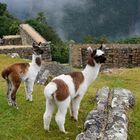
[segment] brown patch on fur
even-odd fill
[[[11,98],[14,102],[16,99],[16,93],[20,85],[21,81],[21,80],[18,74],[10,74],[9,77],[10,78],[13,85],[13,89],[11,94]]]
[[[72,72],[74,73],[69,73],[66,75],[70,75],[72,77],[75,87],[75,91],[76,93],[80,85],[84,80],[84,76],[83,76],[82,72]]]
[[[87,65],[88,64],[91,66],[95,66],[95,64],[93,58],[90,56],[88,59]]]
[[[27,72],[30,65],[28,64],[30,63],[18,63],[11,65],[5,69],[3,70],[1,74],[4,79],[7,79],[9,75],[15,75],[19,77],[22,75],[23,75]]]
[[[63,80],[59,79],[52,80],[54,81],[52,82],[56,83],[57,87],[57,89],[55,93],[56,97],[57,100],[60,101],[64,101],[69,95],[69,90],[67,85]]]
[[[6,79],[7,83],[8,83],[8,86],[10,86],[9,84],[11,84],[12,87],[10,89],[10,87],[6,87],[8,88],[7,95],[9,95],[11,91],[11,99],[13,100],[14,104],[15,105],[16,105],[16,101],[15,103],[16,97],[16,93],[20,85],[21,81],[21,76],[22,76],[27,72],[30,65],[28,64],[30,63],[17,63],[12,65],[11,65],[5,69],[3,70],[1,74],[4,79]]]
[[[41,58],[39,57],[38,56],[35,60],[36,64],[39,66],[41,66]]]

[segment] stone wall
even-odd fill
[[[34,30],[30,25],[26,24],[21,24],[19,28],[20,29],[20,33],[22,40],[22,44],[25,45],[32,45],[33,42],[39,43],[40,42],[44,44],[48,43],[47,42],[36,30],[35,32],[35,28]]]
[[[4,44],[2,45],[21,45],[22,43],[21,36],[19,35],[10,35],[8,36],[4,36],[3,38]]]
[[[132,67],[136,67],[140,66],[140,44],[107,44],[106,46],[105,52],[107,59],[106,63],[102,66],[103,70],[105,68],[116,68],[125,67],[129,68]],[[87,53],[86,48],[90,46],[93,48],[96,48],[100,46],[101,45],[89,44],[75,44],[71,46],[70,47],[70,63],[72,66],[79,67],[84,67],[86,65],[87,57]]]
[[[38,43],[41,42],[42,44],[42,46],[41,46],[44,51],[44,54],[42,56],[43,60],[47,61],[51,61],[52,59],[51,55],[51,51],[49,43],[36,31],[29,25],[27,24],[21,24],[19,28],[20,28],[20,35],[14,35],[4,36],[3,41],[4,39],[4,43],[1,47],[0,45],[0,54],[7,54],[18,53],[21,58],[31,59],[32,53],[32,43],[34,42]]]
[[[30,59],[32,58],[32,46],[30,45],[10,45],[6,46],[0,46],[0,54],[7,54],[18,53],[21,58]],[[48,45],[48,47],[46,46],[42,46],[44,47],[40,47],[44,50],[43,56],[42,54],[42,59],[46,61],[50,61],[52,60],[51,55],[50,47]]]

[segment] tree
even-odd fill
[[[3,16],[6,11],[7,7],[7,5],[2,3],[0,3],[0,16]]]
[[[40,13],[34,18],[27,20],[26,23],[30,24],[33,28],[41,34],[47,41],[51,41],[51,48],[52,56],[52,60],[55,61],[62,63],[67,63],[68,61],[69,56],[68,45],[67,45],[61,41],[61,40],[57,34],[53,29],[52,27],[47,24],[46,19],[44,16],[44,15],[42,12]]]
[[[140,44],[140,37],[129,37],[129,38],[118,40],[120,41],[116,41],[116,43],[125,44]]]
[[[104,35],[100,36],[100,37],[96,39],[96,44],[105,44],[109,43],[109,42],[108,38]]]
[[[46,18],[43,12],[39,12],[37,15],[36,20],[40,22],[45,24],[46,22]]]
[[[44,23],[44,18],[41,18],[42,16],[41,17],[37,16],[37,17],[27,20],[26,23],[28,23],[30,25],[44,37],[47,41],[51,41],[53,44],[62,43],[61,39],[59,37],[56,32],[52,29],[52,27],[48,25],[46,21]]]
[[[90,35],[88,35],[84,37],[83,42],[83,43],[90,44],[94,43],[94,38]]]
[[[7,8],[6,4],[4,4],[0,3],[0,36],[7,35],[11,35],[9,34],[13,35],[17,33],[19,28],[20,21],[19,20],[15,18],[10,14],[9,13],[6,8]]]

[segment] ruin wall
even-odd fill
[[[4,54],[8,55],[6,54],[18,53],[21,58],[30,59],[32,58],[32,54],[33,50],[31,45],[9,45],[7,46],[0,46],[0,54]],[[40,47],[42,48],[44,52],[42,56],[42,59],[45,61],[52,61],[52,58],[50,54],[51,54],[50,47],[42,46],[44,47]]]
[[[127,67],[125,68],[139,67],[140,65],[140,44],[107,44],[106,47],[105,52],[105,56],[106,54],[107,59],[106,63],[102,66],[103,69],[110,68],[116,68]],[[84,67],[86,65],[87,59],[87,47],[97,48],[101,45],[91,44],[74,44],[70,46],[70,57],[69,55],[70,60],[69,61],[72,66],[77,67]]]

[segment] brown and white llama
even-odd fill
[[[41,43],[37,44],[33,43],[32,48],[33,46],[32,62],[30,63],[16,63],[9,66],[3,70],[1,74],[4,79],[6,80],[7,84],[7,94],[8,104],[11,106],[17,106],[16,101],[16,94],[19,87],[21,83],[21,81],[24,81],[25,85],[26,96],[26,100],[32,101],[32,98],[33,86],[37,75],[40,70],[41,66],[41,55],[43,54],[43,50],[40,47]]]
[[[69,106],[71,118],[72,117],[74,117],[75,120],[78,120],[78,113],[81,101],[90,84],[95,80],[99,72],[101,65],[101,63],[104,63],[106,59],[103,50],[103,45],[99,48],[93,50],[90,46],[88,49],[89,56],[87,64],[84,70],[80,72],[74,72],[67,74],[63,74],[54,78],[45,88],[44,90],[44,94],[46,98],[46,110],[43,117],[44,123],[44,129],[48,131],[49,131],[49,128],[51,120],[55,105],[59,108],[55,117],[56,122],[60,130],[61,131],[65,133],[66,133],[64,125],[65,121],[65,116],[67,112]]]

